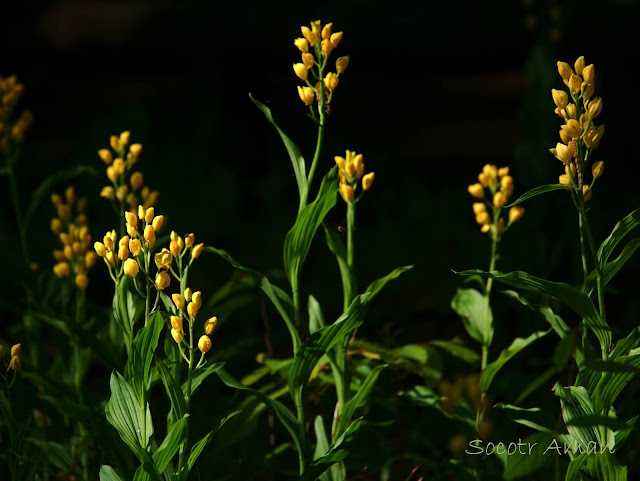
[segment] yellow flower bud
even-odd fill
[[[484,189],[482,184],[478,183],[467,186],[469,187],[468,188],[468,193],[472,195],[472,196],[476,198],[481,199],[484,197]]]
[[[566,122],[566,124],[561,126],[562,131],[563,131],[572,139],[577,139],[581,136],[583,131],[582,127],[578,121],[574,119],[571,119]]]
[[[173,258],[171,253],[168,248],[163,248],[161,252],[155,254],[154,259],[156,265],[158,269],[166,269],[166,270],[170,269]]]
[[[562,109],[566,107],[568,103],[568,95],[565,91],[561,90],[552,89],[551,91],[552,93],[552,97],[555,104],[558,108]]]
[[[202,304],[202,295],[201,291],[197,291],[192,294],[192,300],[191,300],[195,305],[198,310],[201,308]]]
[[[324,39],[329,39],[331,35],[332,23],[328,23],[330,24],[326,24],[322,29],[321,34],[321,38]]]
[[[325,77],[324,82],[324,84],[326,88],[329,92],[332,92],[337,87],[339,80],[338,76],[334,73],[333,72],[329,72]]]
[[[187,302],[192,300],[192,289],[190,288],[186,288],[183,294],[184,296],[184,298]]]
[[[73,251],[71,246],[69,245],[65,245],[63,250],[64,256],[67,260],[71,260],[73,256]]]
[[[50,227],[52,232],[56,234],[60,233],[63,227],[62,221],[58,218],[53,218],[51,221]]]
[[[472,206],[474,214],[478,215],[479,214],[485,212],[486,212],[486,206],[484,203],[480,202],[474,202]]]
[[[172,299],[177,309],[182,309],[184,306],[185,301],[182,295],[178,294],[179,293],[176,293],[172,294]]]
[[[502,177],[500,185],[500,191],[504,194],[507,199],[512,195],[513,191],[513,179],[512,177],[507,175],[507,176]]]
[[[118,259],[122,261],[126,261],[129,257],[129,252],[128,245],[124,244],[126,245],[121,245],[119,246],[118,255]]]
[[[343,36],[343,32],[336,32],[331,35],[330,40],[330,41],[334,48],[338,46],[341,41]]]
[[[341,183],[343,184],[340,184],[340,193],[345,201],[346,202],[350,202],[353,200],[354,196],[354,189],[349,185],[345,183]]]
[[[362,181],[362,187],[365,191],[370,189],[373,183],[375,178],[375,172],[371,172],[363,176]]]
[[[119,141],[119,147],[123,147],[129,144],[130,138],[130,131],[125,131],[120,134]]]
[[[137,190],[142,187],[144,179],[144,177],[142,173],[138,171],[133,173],[130,178],[130,182],[132,189]]]
[[[198,347],[200,351],[204,354],[206,354],[211,348],[212,344],[210,338],[206,335],[202,335],[204,336],[201,336],[198,342]]]
[[[559,183],[568,186],[572,186],[572,182],[571,177],[567,174],[563,174],[559,176]]]
[[[573,154],[570,148],[566,145],[561,143],[557,143],[556,148],[552,149],[549,149],[552,154],[561,161],[565,164],[568,164],[573,159]]]
[[[119,149],[119,138],[116,136],[111,136],[110,139],[110,145],[114,151],[118,151]]]
[[[185,244],[187,247],[191,247],[194,243],[195,241],[195,237],[193,233],[189,233],[191,234],[186,235],[184,239]]]
[[[304,86],[306,87],[297,86],[298,92],[300,98],[306,106],[307,106],[311,105],[314,101],[316,96],[314,90],[309,87]]]
[[[66,188],[65,193],[65,197],[68,204],[72,204],[75,202],[76,198],[75,189],[72,187],[74,186],[70,186]]]
[[[185,245],[183,238],[179,236],[177,236],[176,241],[177,244],[180,251],[181,251],[184,249]]]
[[[198,309],[194,303],[190,301],[187,307],[187,311],[188,315],[192,318],[195,318],[197,314],[198,310]]]
[[[319,20],[315,20],[317,21],[311,21],[310,24],[314,33],[319,36],[321,33],[321,21]]]
[[[584,56],[580,56],[576,61],[574,65],[575,73],[578,75],[582,75],[583,71],[585,67],[585,60]]]
[[[575,95],[576,95],[581,91],[582,81],[582,80],[579,76],[574,74],[570,77],[569,81],[568,86],[571,92]]]
[[[170,275],[166,272],[168,271],[161,270],[163,271],[158,272],[155,279],[155,284],[157,289],[159,290],[163,290],[170,285]]]
[[[498,207],[503,207],[507,202],[507,198],[505,194],[501,191],[499,191],[494,194],[493,201],[494,205]]]
[[[183,337],[181,331],[175,330],[177,329],[172,329],[171,332],[171,334],[175,342],[179,344],[180,343],[182,342]]]
[[[317,42],[318,38],[317,33],[312,31],[308,27],[302,26],[301,29],[302,34],[304,38],[308,41],[309,45],[313,47]]]
[[[586,101],[587,100],[591,98],[594,92],[595,88],[594,84],[592,82],[590,83],[586,83],[586,86],[584,82],[583,83],[583,90],[584,88],[583,97]]]
[[[137,236],[137,229],[135,226],[129,225],[127,223],[126,229],[129,236],[133,238]]]
[[[144,238],[149,244],[151,248],[154,244],[156,240],[156,236],[155,231],[152,226],[153,225],[148,225],[145,227],[144,234]]]
[[[157,233],[161,228],[162,228],[164,220],[164,215],[154,216],[152,223],[152,226]]]
[[[118,179],[119,175],[115,169],[114,166],[110,165],[111,166],[108,166],[106,170],[106,174],[109,179],[110,180],[115,183]]]
[[[296,38],[294,41],[294,45],[303,53],[307,53],[309,49],[309,45],[308,41],[304,38]]]
[[[140,219],[144,219],[145,217],[145,208],[141,205],[139,205],[138,208],[138,218]]]
[[[129,242],[129,250],[134,257],[136,257],[140,254],[142,246],[140,240],[136,239],[131,239]]]
[[[81,290],[86,290],[88,286],[89,282],[89,278],[85,275],[87,274],[80,273],[76,275],[75,282],[77,287]]]
[[[568,144],[572,139],[572,138],[566,131],[561,129],[559,132],[560,139],[561,139],[564,144]]]
[[[295,63],[297,64],[293,64],[293,69],[295,73],[301,80],[306,81],[308,77],[308,70],[303,63]]]
[[[123,202],[126,198],[129,192],[128,187],[127,185],[122,185],[117,189],[116,193],[116,197],[117,197],[119,201]]]
[[[595,68],[593,64],[589,65],[583,69],[582,74],[583,78],[586,83],[592,83],[594,82],[595,74]]]
[[[21,343],[20,343],[13,345],[11,349],[11,357],[15,356],[19,356],[21,353]]]
[[[178,257],[180,254],[181,250],[179,247],[177,242],[172,240],[170,243],[169,249],[172,254],[174,257]]]
[[[511,223],[515,222],[519,220],[523,217],[524,213],[524,208],[520,206],[515,206],[509,209],[509,222]]]
[[[125,260],[124,267],[124,272],[131,277],[136,277],[139,271],[139,266],[137,261],[133,259],[130,258]]]
[[[170,322],[173,329],[180,332],[183,332],[183,322],[181,318],[177,316],[170,316]]]
[[[53,252],[54,259],[59,262],[65,262],[66,258],[64,255],[64,251],[61,249],[54,249]]]
[[[568,80],[573,74],[573,72],[569,64],[565,62],[558,61],[557,63],[558,71],[560,75],[563,79]]]
[[[604,125],[600,125],[600,126],[596,128],[592,127],[585,135],[583,139],[585,144],[588,148],[593,149],[597,148],[604,133]]]
[[[326,39],[321,41],[321,52],[324,57],[325,57],[329,56],[334,48],[334,46],[331,42],[330,40]]]
[[[108,251],[105,257],[107,263],[113,266],[117,265],[116,264],[116,261],[117,259],[113,251]]]
[[[140,155],[142,148],[142,144],[136,143],[135,143],[130,146],[129,150],[133,157],[136,158]]]
[[[91,268],[97,261],[98,256],[97,256],[95,252],[91,251],[85,252],[84,261],[87,268]]]
[[[204,246],[204,244],[202,243],[198,243],[200,244],[195,245],[192,250],[192,258],[197,259],[201,254],[203,250]]]
[[[146,210],[145,215],[145,221],[149,224],[151,224],[153,220],[155,215],[155,211],[153,207],[150,207]]]
[[[81,243],[78,241],[76,241],[71,245],[73,253],[74,254],[78,255],[82,253],[83,249]]]
[[[338,74],[342,74],[347,68],[349,64],[350,58],[349,56],[342,56],[344,57],[339,57],[336,61],[336,70]]]
[[[13,371],[17,373],[21,370],[21,362],[19,357],[17,356],[13,356],[10,361],[9,366]]]
[[[106,254],[106,248],[104,244],[96,241],[94,244],[94,248],[96,252],[100,257],[104,257]]]
[[[308,70],[313,68],[314,64],[314,58],[312,54],[308,53],[303,53],[301,57],[302,58],[302,62],[304,65]]]
[[[217,325],[217,317],[214,316],[206,321],[205,322],[204,324],[205,334],[210,335],[215,329]]]
[[[592,190],[587,185],[583,185],[583,190],[582,188],[584,202],[586,202],[591,198],[592,194]]]
[[[111,200],[111,201],[115,199],[115,191],[113,187],[110,186],[106,186],[101,189],[100,196],[106,199],[107,200]]]
[[[576,119],[576,115],[577,113],[575,104],[571,103],[570,104],[569,103],[565,109],[565,110],[567,117],[572,119]]]
[[[1,360],[4,355],[5,350],[3,345],[0,345],[0,358]]]
[[[138,219],[135,213],[128,211],[124,213],[126,222],[128,225],[135,226],[137,225]]]
[[[595,98],[589,102],[588,107],[588,115],[590,119],[594,119],[595,118],[601,113],[602,109],[602,99],[598,97],[599,98]]]
[[[599,161],[592,164],[592,174],[594,179],[600,178],[603,174],[604,169],[604,165],[603,161]]]
[[[113,159],[111,151],[108,149],[101,149],[97,151],[99,156],[103,161],[106,165],[112,164],[111,163]]]
[[[475,219],[478,224],[482,225],[486,224],[490,222],[490,218],[489,214],[485,211],[477,214],[476,215]]]
[[[70,267],[68,263],[66,262],[60,262],[53,266],[53,268],[54,272],[58,278],[64,278],[69,276],[71,271],[70,272]]]
[[[116,174],[121,175],[126,171],[126,165],[123,159],[119,158],[116,158],[112,166]]]
[[[509,167],[503,167],[498,169],[498,177],[502,178],[503,177],[509,174]]]

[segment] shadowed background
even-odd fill
[[[356,261],[361,287],[399,265],[416,264],[414,270],[389,286],[377,300],[359,336],[387,345],[467,336],[448,303],[461,282],[451,271],[488,267],[490,242],[475,223],[467,188],[487,162],[511,167],[516,196],[537,185],[556,182],[562,166],[547,150],[556,144],[560,121],[554,114],[550,88],[564,88],[555,66],[558,59],[572,64],[580,54],[596,67],[596,94],[605,100],[600,119],[607,131],[593,160],[605,160],[605,176],[597,183],[590,205],[593,231],[598,244],[610,231],[617,220],[640,205],[635,175],[638,171],[632,150],[638,95],[630,70],[640,39],[630,37],[640,13],[637,1],[416,2],[374,2],[364,0],[307,6],[282,2],[64,2],[17,2],[0,31],[0,75],[17,74],[26,89],[21,105],[34,111],[35,120],[17,170],[23,205],[38,184],[56,170],[81,163],[95,166],[101,175],[73,180],[80,194],[88,196],[90,230],[96,240],[115,225],[111,209],[97,194],[107,182],[97,150],[108,146],[109,136],[130,129],[132,141],[145,145],[139,165],[146,184],[162,193],[156,211],[166,215],[169,228],[181,233],[195,232],[197,241],[227,250],[242,264],[270,274],[284,288],[281,245],[297,211],[297,191],[290,162],[277,134],[247,97],[249,92],[270,107],[275,118],[311,161],[316,130],[298,97],[292,65],[300,56],[293,42],[310,20],[332,21],[345,35],[333,58],[350,54],[351,62],[334,95],[319,172],[322,176],[347,149],[364,153],[366,168],[376,172],[375,185],[358,206]],[[581,281],[577,217],[567,193],[555,192],[525,202],[525,216],[504,236],[498,270],[520,270],[559,281]],[[21,318],[20,287],[14,275],[21,263],[8,188],[0,188],[0,246],[5,274],[0,278],[3,333]],[[305,295],[313,291],[330,319],[339,314],[341,305],[337,266],[319,235],[304,271]],[[608,311],[616,336],[636,325],[640,308],[635,277],[639,263],[632,259],[608,294]],[[264,323],[257,304],[251,304],[223,322],[213,349],[241,336],[249,340],[245,354],[262,352]],[[32,255],[42,269],[50,269],[55,239],[47,227],[55,211],[47,200],[41,206],[30,230]],[[221,261],[205,256],[191,277],[205,297],[228,280],[233,270]],[[514,336],[531,332],[519,313],[508,307],[498,309],[494,357]],[[89,295],[107,307],[112,290],[105,268],[99,264],[90,273]],[[280,357],[288,355],[285,329],[272,317],[274,343]],[[328,219],[334,229],[345,225],[345,208],[340,200]],[[246,356],[229,365],[239,375],[256,366]]]

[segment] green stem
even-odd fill
[[[194,358],[193,331],[193,320],[190,320],[190,324],[189,329],[190,333],[189,354],[186,400],[186,412],[188,415],[190,408],[191,393],[192,387]],[[187,418],[186,423],[187,441],[181,445],[179,452],[178,473],[178,479],[183,479],[183,471],[187,460],[187,456],[189,425],[189,419]]]
[[[307,188],[300,203],[299,212],[307,205],[308,197],[316,169],[321,153],[325,129],[325,121],[324,104],[323,104],[319,119],[319,123],[316,147],[309,173],[307,179]]]
[[[492,272],[494,270],[496,261],[497,254],[498,234],[498,222],[500,214],[500,207],[494,207],[493,212],[493,218],[492,235],[491,254],[490,259],[489,272]],[[485,291],[485,297],[490,298],[492,287],[493,281],[492,277],[487,280]]]
[[[147,326],[149,320],[150,304],[150,284],[151,280],[149,275],[150,253],[150,248],[149,251],[145,252],[145,267],[147,273],[145,277],[146,294],[145,305],[145,326]]]
[[[583,280],[586,281],[589,272],[588,267],[587,260],[586,255],[587,257],[587,247],[585,241],[585,228],[583,215],[581,211],[579,211],[579,226],[580,236],[581,254],[581,258],[583,273]]]
[[[296,406],[298,426],[299,435],[300,439],[305,439],[306,435],[304,427],[305,420],[304,411],[304,407],[302,401],[301,396],[296,396],[295,402]],[[301,449],[298,450],[299,468],[299,474],[302,476],[306,468],[305,463],[304,454]]]

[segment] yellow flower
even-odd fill
[[[136,277],[139,271],[139,266],[137,261],[133,259],[130,258],[125,261],[124,266],[124,271],[128,276],[132,277]]]
[[[175,342],[179,344],[182,341],[183,337],[181,331],[175,330],[177,329],[172,329],[171,332],[171,334]]]
[[[574,68],[577,75],[582,75],[583,70],[585,66],[585,60],[584,56],[580,56],[576,61],[574,65]]]
[[[113,159],[111,152],[109,149],[101,149],[97,151],[99,156],[103,161],[106,165],[107,165],[111,164]]]
[[[343,36],[343,32],[335,32],[337,33],[333,33],[330,38],[330,41],[334,48],[338,46],[341,41]]]
[[[195,318],[197,314],[198,310],[198,309],[194,303],[195,302],[189,302],[188,306],[187,307],[187,311],[188,315],[192,318]]]
[[[587,110],[589,118],[592,119],[596,118],[601,112],[602,110],[602,102],[601,98],[594,98],[589,102],[588,106],[588,110]]]
[[[330,40],[326,39],[321,41],[321,52],[324,57],[329,56],[334,48],[334,46],[331,42]]]
[[[321,37],[324,41],[324,39],[329,39],[331,35],[332,23],[327,23],[322,29],[321,33]]]
[[[307,53],[309,48],[309,44],[307,40],[304,38],[296,38],[294,41],[294,45],[303,53]]]
[[[490,218],[489,214],[485,211],[483,212],[477,213],[475,219],[478,224],[482,225],[487,224],[490,222]]]
[[[317,42],[318,38],[317,33],[312,31],[308,27],[302,26],[301,29],[302,34],[304,38],[308,41],[309,45],[313,47]]]
[[[144,238],[148,243],[151,248],[154,244],[156,240],[156,236],[155,231],[152,226],[153,225],[148,225],[145,227],[144,234]]]
[[[200,309],[202,305],[202,296],[201,291],[197,291],[193,293],[192,297],[191,302],[195,304],[196,308],[196,309]]]
[[[144,181],[144,177],[142,173],[140,172],[134,172],[131,176],[130,178],[130,182],[132,189],[137,190],[142,187]]]
[[[100,196],[106,199],[107,200],[111,200],[111,201],[115,199],[115,191],[113,187],[110,186],[106,186],[101,189]]]
[[[201,254],[203,250],[204,246],[204,244],[202,243],[198,243],[200,244],[195,245],[192,250],[192,258],[197,259]]]
[[[183,296],[184,294],[184,299],[187,301],[191,301],[192,297],[192,289],[190,288],[186,288],[184,291]]]
[[[568,146],[561,143],[557,143],[556,148],[550,150],[550,152],[566,165],[566,164],[570,163],[573,157],[573,154],[571,150]]]
[[[60,262],[53,266],[53,268],[54,272],[58,278],[64,278],[69,276],[71,271],[70,272],[70,267],[68,263],[66,262]]]
[[[592,174],[594,179],[600,178],[603,174],[604,169],[604,165],[603,161],[597,161],[599,162],[595,162],[592,166]]]
[[[86,290],[88,286],[89,282],[89,280],[86,274],[80,273],[76,275],[75,282],[77,287],[81,290]]]
[[[53,218],[51,221],[50,227],[53,233],[58,234],[60,233],[63,227],[62,221],[58,218]]]
[[[586,202],[591,198],[592,194],[592,190],[587,185],[583,185],[583,190],[582,188],[584,202]]]
[[[98,257],[95,252],[89,251],[85,253],[85,255],[84,259],[86,267],[89,268],[93,266],[97,261],[97,257]]]
[[[130,131],[125,131],[120,134],[119,141],[119,147],[121,148],[129,144],[130,138]]]
[[[365,191],[370,189],[373,183],[375,178],[375,172],[371,172],[363,176],[362,181],[362,187]]]
[[[560,75],[563,79],[567,80],[572,76],[573,72],[569,64],[565,62],[558,61],[557,63],[558,71]]]
[[[523,217],[524,213],[524,208],[520,206],[515,206],[509,209],[509,222],[512,223],[517,221]]]
[[[314,64],[314,58],[312,54],[310,53],[303,53],[301,57],[302,58],[302,62],[304,65],[308,70],[313,68]]]
[[[582,74],[583,78],[586,83],[593,83],[595,76],[595,68],[593,64],[589,65],[583,69]]]
[[[293,64],[293,69],[295,73],[301,80],[306,81],[308,77],[308,70],[306,66],[302,63],[295,63],[297,64]]]
[[[9,366],[13,371],[17,373],[21,370],[21,362],[19,357],[17,356],[13,356],[10,361]]]
[[[566,124],[561,126],[562,131],[563,131],[572,139],[577,139],[581,136],[583,131],[582,127],[578,121],[573,119],[569,119]]]
[[[153,220],[155,215],[155,211],[153,207],[149,207],[145,212],[145,221],[149,224],[151,224]]]
[[[206,354],[211,348],[212,344],[210,338],[206,335],[202,335],[204,336],[201,336],[198,342],[198,347],[200,351],[204,354]]]
[[[482,184],[478,183],[470,185],[469,185],[467,191],[468,189],[469,194],[476,198],[481,199],[484,197],[484,189]]]
[[[162,270],[156,274],[155,283],[157,289],[159,290],[163,290],[170,285],[170,277],[169,275],[166,271]]]
[[[136,158],[140,155],[143,146],[141,145],[143,144],[135,143],[130,146],[129,150],[133,157]]]
[[[297,86],[298,92],[300,98],[306,106],[310,105],[314,102],[315,98],[315,93],[312,88],[304,86],[305,87]]]
[[[350,202],[353,200],[354,196],[354,188],[349,185],[345,183],[341,183],[343,184],[340,184],[340,192],[345,202]]]
[[[179,293],[176,293],[172,294],[172,299],[177,309],[182,309],[184,306],[185,301],[182,295],[178,294]]]
[[[336,70],[338,74],[342,74],[347,68],[349,64],[350,58],[349,56],[342,56],[344,57],[339,57],[336,61]]]
[[[567,174],[561,174],[559,177],[558,182],[561,184],[568,186],[572,186],[572,182],[571,177]]]
[[[169,249],[173,256],[176,257],[180,255],[181,249],[180,249],[178,244],[176,241],[172,240],[170,243],[170,245]]]
[[[129,250],[134,257],[136,257],[140,254],[142,247],[140,240],[136,239],[131,239],[129,242]]]
[[[576,95],[581,91],[582,81],[582,80],[579,76],[574,74],[569,79],[568,87],[573,94]]]
[[[180,332],[183,332],[183,322],[181,318],[177,316],[170,316],[170,322],[173,329]]]
[[[596,128],[592,124],[592,126],[589,130],[585,135],[583,139],[586,146],[591,149],[595,149],[597,148],[604,133],[604,125],[600,125],[600,126]]]
[[[166,269],[166,270],[170,269],[173,258],[172,254],[167,248],[163,248],[160,253],[156,253],[154,257],[155,263],[158,269]]]
[[[503,207],[507,202],[507,198],[505,194],[501,191],[499,191],[494,194],[493,201],[494,205],[499,207]]]
[[[214,331],[217,325],[217,317],[214,316],[207,320],[204,324],[205,334],[209,335]]]
[[[480,202],[476,202],[472,204],[473,213],[477,215],[481,213],[486,212],[486,206],[484,203]]]
[[[329,72],[325,77],[324,82],[324,84],[328,91],[332,92],[337,87],[339,80],[338,76],[334,73],[333,72]]]
[[[21,352],[21,343],[19,343],[14,345],[13,345],[11,349],[11,356],[19,356]]]
[[[164,220],[164,216],[163,215],[159,215],[154,217],[152,222],[152,226],[155,232],[158,232],[162,228]]]
[[[132,226],[136,226],[138,222],[138,219],[135,213],[128,211],[124,213],[126,222],[127,224]]]

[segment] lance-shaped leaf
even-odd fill
[[[164,362],[160,358],[156,356],[156,365],[161,378],[166,390],[168,396],[171,402],[172,408],[174,415],[174,419],[182,419],[188,411],[184,394],[181,387],[172,375]]]
[[[164,320],[160,311],[155,311],[151,316],[148,324],[139,331],[132,344],[132,348],[129,359],[125,368],[125,377],[130,380],[134,388],[142,392],[148,387],[152,359],[159,340],[160,334],[164,325]]]
[[[483,295],[475,289],[459,289],[451,302],[451,307],[460,317],[466,330],[471,337],[485,346],[490,346],[493,338],[493,319],[488,297]]]
[[[313,460],[321,459],[331,448],[328,437],[325,430],[323,418],[319,415],[315,417],[314,428],[317,443],[315,448]],[[339,481],[340,477],[339,467],[334,465],[319,477],[320,481]]]
[[[223,367],[225,363],[223,361],[218,363],[214,363],[208,366],[199,368],[194,372],[192,376],[191,391],[190,396],[194,396],[193,395],[202,383],[208,376],[217,371]],[[185,396],[187,396],[188,382],[182,384],[182,389]]]
[[[618,396],[632,379],[637,375],[640,370],[640,355],[632,355],[628,356],[618,356],[611,364],[619,364],[623,369],[619,371],[610,370],[602,374],[594,390],[593,398],[594,400],[594,408],[597,413],[610,407]]]
[[[325,455],[312,461],[307,468],[302,476],[300,477],[300,481],[314,481],[324,473],[328,469],[335,464],[343,460],[348,456],[351,446],[354,442],[355,436],[361,424],[361,418],[352,423],[336,441]]]
[[[102,465],[100,469],[99,476],[100,481],[123,481],[120,477],[112,467],[107,465]]]
[[[618,244],[623,238],[640,224],[640,209],[636,209],[618,222],[608,237],[604,240],[599,249],[597,254],[601,267],[604,267],[607,262],[609,257],[615,249]]]
[[[505,284],[531,291],[549,295],[566,305],[583,318],[583,322],[594,332],[600,343],[602,350],[608,352],[611,342],[611,330],[605,321],[601,318],[593,304],[587,295],[567,284],[549,281],[534,276],[522,271],[515,271],[505,274],[498,271],[490,273],[479,270],[470,270],[457,273],[464,276],[480,275],[486,278],[491,278]]]
[[[550,325],[560,338],[563,338],[570,334],[570,329],[561,317],[554,313],[552,309],[548,306],[544,305],[531,303],[530,301],[515,291],[509,290],[499,292],[519,302],[523,305],[536,312],[539,312]]]
[[[305,161],[298,146],[290,139],[276,123],[269,108],[254,98],[250,93],[249,97],[258,108],[265,116],[278,132],[289,155],[294,171],[297,183],[302,207],[302,199],[305,198],[308,188],[306,173],[306,168]]]
[[[530,190],[522,195],[509,205],[504,206],[504,208],[509,208],[517,205],[533,197],[541,194],[558,190],[571,190],[571,188],[563,184],[548,184],[546,185],[542,185]]]
[[[293,291],[297,291],[301,271],[313,239],[317,231],[327,214],[336,203],[337,199],[338,181],[337,167],[333,167],[322,181],[316,200],[307,205],[299,212],[294,225],[285,237],[283,253],[285,273]]]
[[[254,270],[244,267],[235,261],[226,251],[207,246],[204,250],[220,256],[238,270],[254,279],[265,294],[272,302],[285,322],[293,343],[293,351],[296,352],[301,342],[299,335],[292,321],[293,317],[293,302],[290,296],[281,289],[271,283],[266,276]]]
[[[612,454],[605,452],[598,454],[591,454],[584,452],[570,462],[566,474],[565,481],[581,481],[585,480],[604,481],[627,481],[627,468],[620,465]]]
[[[188,413],[184,417],[173,424],[164,440],[157,450],[152,456],[152,458],[158,472],[163,472],[182,444],[183,444],[187,441],[188,431]]]
[[[552,460],[552,456],[543,454],[545,449],[551,442],[553,438],[550,434],[538,432],[518,443],[518,449],[514,452],[506,457],[506,463],[504,468],[503,477],[504,481],[510,481],[535,472]]]
[[[335,436],[342,434],[350,424],[356,410],[364,406],[369,398],[381,371],[388,366],[385,365],[379,365],[370,371],[355,395],[344,406],[338,420]]]
[[[434,340],[429,342],[429,344],[440,348],[452,355],[470,364],[480,362],[481,358],[478,353],[464,346],[461,342],[457,342],[455,339],[451,341],[441,340]]]
[[[605,444],[600,443],[601,439],[600,431],[596,428],[592,426],[576,426],[569,424],[576,418],[582,418],[586,416],[591,416],[595,414],[591,399],[586,389],[582,386],[570,386],[565,388],[558,382],[554,387],[555,394],[560,397],[563,418],[572,439],[576,441],[581,448],[585,450],[595,442],[600,446],[605,446]]]
[[[501,368],[513,357],[533,342],[543,337],[551,331],[538,331],[525,338],[516,338],[508,348],[502,351],[497,359],[488,365],[486,367],[481,376],[480,385],[482,392],[487,392],[493,380]]]
[[[636,250],[640,247],[640,238],[635,238],[626,245],[618,257],[612,261],[606,262],[602,268],[603,286],[608,284],[632,256]],[[594,269],[583,283],[582,292],[586,293],[591,297],[597,286],[597,273]]]
[[[187,479],[189,473],[192,469],[195,463],[202,452],[212,437],[226,422],[228,420],[241,412],[239,411],[235,411],[220,420],[216,427],[201,439],[201,440],[194,444],[190,452],[187,465],[187,472],[184,476],[184,479]]]
[[[349,267],[347,260],[347,252],[343,242],[336,229],[331,229],[324,222],[323,227],[325,231],[326,242],[330,250],[336,258],[339,267],[343,289],[343,295],[344,299],[353,299],[356,289],[355,277],[353,273],[353,269]]]
[[[116,429],[124,441],[142,462],[145,458],[146,450],[153,432],[153,426],[148,403],[143,406],[144,402],[140,393],[136,392],[130,384],[117,372],[113,372],[110,379],[111,397],[105,408],[106,418]]]
[[[537,430],[541,432],[548,433],[552,432],[555,420],[553,416],[539,408],[523,408],[508,404],[499,403],[494,406],[494,408],[502,409],[510,420]]]

